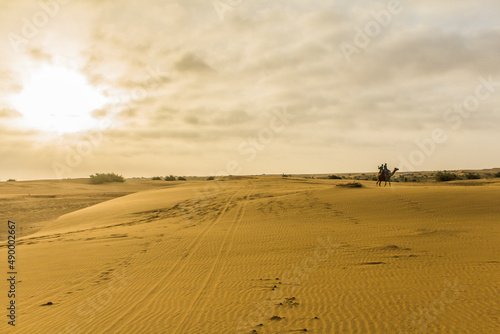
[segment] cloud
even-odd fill
[[[49,54],[40,48],[38,48],[34,47],[27,50],[27,54],[35,61],[37,62],[41,62],[52,63],[53,59],[52,55]]]
[[[3,108],[5,109],[0,109],[0,119],[3,118],[17,118],[22,116],[22,114],[15,110],[11,109]]]
[[[102,87],[113,102],[91,114],[97,118],[110,118],[113,128],[105,133],[106,140],[94,154],[100,157],[93,162],[91,158],[74,171],[75,175],[90,166],[97,166],[105,155],[119,155],[122,162],[139,167],[132,160],[137,152],[161,162],[157,154],[163,150],[169,152],[169,161],[189,162],[196,174],[219,168],[217,164],[232,159],[244,159],[237,149],[239,144],[268,127],[273,108],[284,106],[295,116],[259,155],[263,159],[280,156],[280,161],[273,162],[280,173],[287,164],[306,168],[306,163],[294,164],[300,151],[319,165],[308,170],[348,169],[352,167],[371,168],[372,151],[380,142],[389,143],[386,154],[390,156],[404,155],[414,150],[414,139],[426,136],[436,127],[450,128],[442,116],[447,109],[474,93],[479,77],[492,77],[499,82],[500,31],[495,14],[500,8],[498,2],[487,0],[480,6],[469,1],[413,2],[403,1],[402,13],[391,17],[391,21],[347,62],[340,48],[341,42],[354,45],[357,32],[374,20],[374,14],[387,8],[387,2],[345,1],[243,1],[220,16],[211,1],[124,1],[120,3],[82,0],[67,4],[50,25],[43,29],[23,55],[7,63],[8,70],[0,71],[0,87],[11,93],[22,88],[24,68],[19,59],[56,63],[56,56],[68,59],[98,87]],[[450,137],[465,138],[465,133],[483,131],[496,138],[500,117],[497,106],[500,101],[500,92],[495,92],[474,115],[464,120],[460,131],[450,131]],[[346,165],[335,158],[315,159],[314,155],[325,156],[325,150],[338,157],[340,152],[348,156]],[[16,31],[20,21],[12,18],[0,27],[3,32]],[[428,160],[429,168],[436,169],[447,164],[435,156]],[[256,161],[244,168],[249,172],[261,171],[265,163]],[[10,4],[6,10],[16,16],[30,12]],[[192,163],[199,155],[211,153],[205,164]],[[12,110],[6,103],[2,110]],[[50,39],[54,33],[59,40]]]
[[[215,70],[209,66],[205,61],[196,55],[189,53],[181,58],[174,66],[175,69],[182,72],[211,72]]]
[[[20,91],[22,88],[21,82],[19,78],[16,78],[16,76],[14,72],[9,70],[3,70],[0,66],[0,90],[6,94],[14,94]],[[1,102],[2,98],[0,98]]]

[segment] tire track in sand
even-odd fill
[[[244,187],[244,186],[237,189],[234,193],[230,195],[226,203],[219,213],[198,235],[188,246],[189,254],[185,257],[179,258],[161,278],[146,291],[141,294],[141,298],[135,302],[122,313],[122,315],[108,325],[102,332],[106,333],[111,332],[123,332],[127,329],[130,330],[132,326],[128,325],[138,323],[137,317],[134,313],[134,309],[139,307],[142,309],[147,309],[150,303],[155,300],[154,296],[160,294],[165,289],[161,289],[161,285],[168,281],[172,281],[171,277],[180,274],[188,261],[187,260],[194,254],[201,244],[201,241],[209,232],[221,219],[229,208],[233,199]],[[144,316],[142,321],[145,321]],[[140,305],[146,303],[142,306]]]
[[[196,318],[191,321],[190,319],[192,314],[198,309],[203,310],[207,303],[211,300],[214,295],[221,277],[225,264],[223,260],[230,252],[234,243],[234,238],[235,232],[245,216],[247,206],[254,187],[252,186],[245,197],[243,203],[241,203],[236,216],[233,221],[231,226],[227,232],[209,271],[200,287],[196,293],[195,298],[182,317],[177,328],[174,333],[186,333],[188,322],[199,324],[202,316],[202,312],[198,312]]]

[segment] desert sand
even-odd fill
[[[15,220],[24,231],[18,240],[17,255],[17,316],[15,329],[8,325],[5,307],[0,333],[297,333],[306,331],[310,333],[500,333],[499,282],[500,180],[440,183],[393,183],[391,187],[377,188],[373,181],[361,181],[363,188],[336,187],[347,181],[260,176],[208,181],[164,182],[140,181],[106,185],[51,181],[1,183],[0,200],[3,206],[2,219]],[[7,276],[5,233],[2,233],[0,271]],[[35,195],[35,202],[15,211],[17,204]],[[59,198],[61,205],[50,207]]]

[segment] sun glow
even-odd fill
[[[92,111],[103,107],[109,101],[97,89],[91,86],[83,75],[75,71],[62,67],[44,66],[31,75],[25,84],[22,92],[13,99],[13,107],[23,115],[22,124],[23,126],[44,131],[66,132],[75,132],[98,127],[98,121],[90,115]]]

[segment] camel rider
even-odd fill
[[[387,163],[385,163],[383,167],[384,177],[385,175],[386,179],[389,173],[389,170],[387,166]]]
[[[384,165],[382,164],[378,167],[379,171],[379,174],[382,174],[384,169]]]

